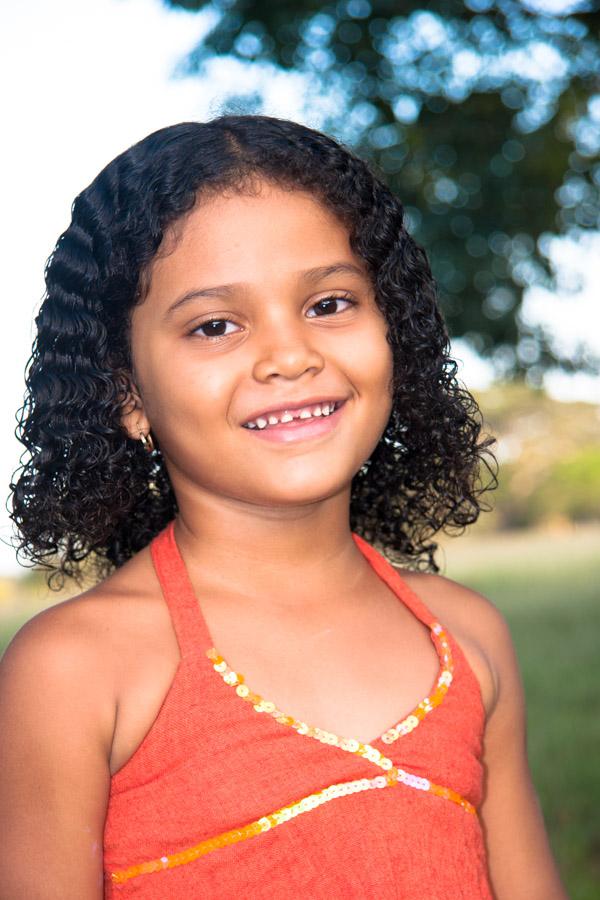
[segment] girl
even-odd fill
[[[13,517],[20,530],[22,551],[61,575],[77,575],[92,560],[103,580],[81,595],[44,611],[20,630],[4,657],[1,682],[1,897],[5,900],[116,898],[269,897],[564,899],[525,760],[523,691],[505,621],[484,597],[436,574],[434,533],[464,527],[477,519],[489,439],[480,439],[480,417],[474,400],[457,382],[426,256],[404,229],[402,205],[362,160],[329,137],[290,121],[244,114],[163,128],[116,157],[75,200],[71,221],[49,261],[20,433],[30,455],[13,487]]]

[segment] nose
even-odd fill
[[[256,379],[263,382],[271,380],[278,376],[290,379],[296,379],[308,372],[316,374],[323,369],[324,359],[322,355],[314,345],[314,336],[307,334],[301,325],[300,328],[277,328],[265,338],[258,353],[253,369],[253,374]]]

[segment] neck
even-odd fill
[[[350,487],[326,500],[291,508],[258,507],[221,497],[208,496],[193,504],[181,504],[175,527],[175,536],[193,581],[209,584],[212,590],[238,594],[254,600],[276,597],[279,605],[306,607],[307,597],[313,596],[323,603],[329,594],[333,598],[352,588],[364,573],[364,560],[353,539],[349,523]]]

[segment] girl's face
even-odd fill
[[[351,251],[347,229],[310,194],[262,183],[257,196],[228,194],[202,200],[177,226],[152,264],[148,297],[133,311],[131,336],[134,376],[142,404],[126,415],[125,424],[133,439],[151,429],[158,440],[179,502],[205,493],[256,506],[282,507],[316,502],[348,488],[351,480],[378,442],[391,412],[392,351],[386,339],[387,324],[376,304],[364,262]],[[340,404],[332,416],[323,415],[323,404]]]

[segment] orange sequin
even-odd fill
[[[392,766],[385,776],[378,776],[334,784],[293,802],[248,824],[227,831],[185,850],[135,865],[111,873],[110,878],[113,883],[120,884],[138,876],[185,864],[224,846],[254,837],[261,833],[286,822],[298,815],[309,811],[338,797],[371,789],[378,789],[395,786],[401,783],[416,789],[430,792],[460,805],[465,811],[474,814],[476,809],[466,800],[450,789],[431,783],[428,779],[422,778]]]
[[[453,679],[453,661],[450,645],[442,626],[437,622],[431,622],[430,629],[440,661],[440,668],[433,691],[426,697],[402,720],[381,735],[381,741],[390,745],[400,737],[413,731],[425,717],[442,702]],[[348,744],[360,744],[353,739],[342,738],[330,732],[310,726],[279,710],[274,703],[268,701],[249,689],[242,691],[236,689],[236,693],[244,700],[253,704],[256,712],[268,712],[281,724],[295,728],[298,732],[349,751]],[[246,688],[244,676],[230,668],[226,661],[216,648],[212,647],[205,652],[213,664],[214,670],[220,674],[225,682],[231,686],[242,685]],[[356,747],[349,752],[357,752]]]
[[[273,702],[266,700],[248,688],[243,675],[233,670],[213,646],[206,653],[214,668],[241,699],[252,704],[257,713],[267,712],[281,724],[293,728],[299,733],[357,755],[385,771],[384,775],[335,784],[293,802],[259,819],[206,840],[186,850],[113,872],[110,877],[114,883],[122,883],[137,876],[184,864],[229,844],[248,839],[285,822],[297,815],[338,797],[374,788],[394,787],[400,784],[429,793],[457,804],[473,815],[476,811],[472,804],[452,789],[438,785],[395,766],[393,762],[376,748],[352,738],[344,738],[320,728],[311,726],[279,710]],[[416,728],[426,715],[442,702],[452,681],[453,664],[450,646],[441,625],[435,621],[430,627],[440,660],[440,671],[432,694],[420,702],[411,713],[381,736],[382,741],[389,744]]]

